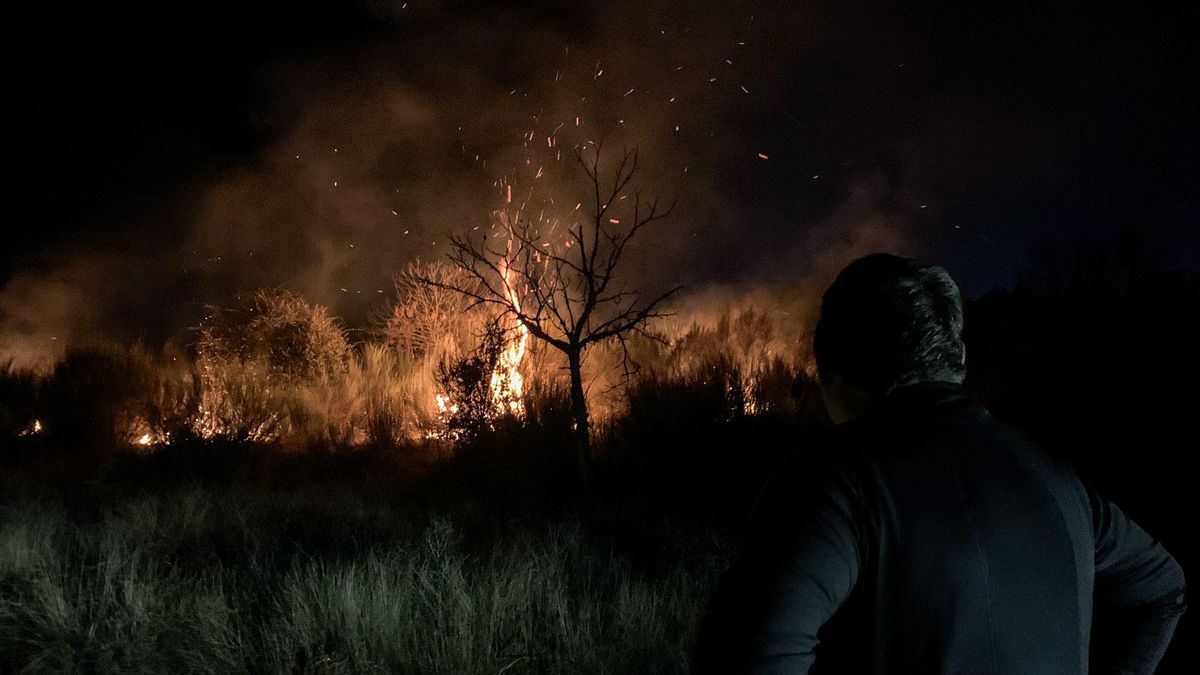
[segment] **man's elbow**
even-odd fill
[[[1181,615],[1187,610],[1187,582],[1182,567],[1173,556],[1168,556],[1166,566],[1166,592],[1159,604],[1167,612],[1176,616]]]
[[[1097,578],[1098,599],[1108,606],[1131,611],[1151,611],[1156,614],[1182,614],[1186,607],[1187,584],[1182,567],[1160,544],[1138,564],[1129,566],[1116,575]]]

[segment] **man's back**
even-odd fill
[[[1094,599],[1132,612],[1126,642],[1115,649],[1111,668],[1096,667],[1093,672],[1150,672],[1161,655],[1182,607],[1183,575],[1169,555],[1123,514],[1085,487],[1068,467],[1054,461],[997,422],[983,408],[965,399],[958,385],[930,384],[905,387],[869,415],[834,429],[820,453],[826,461],[801,456],[783,465],[761,497],[745,554],[713,603],[713,613],[701,639],[697,669],[716,672],[807,672],[815,657],[820,672],[925,673],[1087,673]],[[837,614],[822,636],[828,641],[817,650],[816,632]]]

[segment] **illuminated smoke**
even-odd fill
[[[437,260],[445,251],[445,233],[486,226],[501,194],[533,179],[550,198],[569,205],[578,202],[575,192],[555,186],[575,144],[600,141],[641,147],[645,191],[680,202],[672,226],[648,237],[629,261],[640,285],[665,286],[684,281],[694,289],[731,279],[769,283],[803,282],[871,246],[895,250],[903,241],[889,214],[849,188],[839,202],[801,217],[783,212],[769,216],[777,221],[801,218],[787,227],[762,225],[743,188],[777,170],[808,174],[805,158],[764,147],[762,126],[785,128],[794,122],[764,95],[804,66],[793,48],[820,43],[820,31],[798,17],[783,19],[751,4],[617,3],[555,16],[519,11],[462,15],[418,3],[401,12],[392,3],[376,3],[379,16],[405,23],[403,36],[276,62],[261,72],[265,103],[256,114],[275,139],[257,155],[190,186],[175,222],[139,224],[140,231],[186,233],[87,242],[92,253],[46,250],[39,266],[21,270],[0,293],[0,353],[22,364],[50,364],[66,344],[107,338],[138,339],[177,335],[184,345],[207,305],[226,305],[257,288],[285,287],[327,307],[357,330],[388,298],[393,274],[414,259]],[[893,193],[891,185],[866,191]]]

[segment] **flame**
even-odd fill
[[[451,401],[448,396],[438,393],[435,398],[439,412],[443,415],[450,414],[455,414],[458,412],[459,408],[458,404]]]
[[[524,402],[524,380],[519,368],[527,351],[530,331],[517,315],[522,311],[519,294],[516,288],[510,266],[511,242],[510,240],[507,254],[497,262],[497,269],[500,275],[505,294],[515,312],[505,320],[507,325],[503,326],[505,336],[515,335],[503,348],[491,373],[488,383],[492,409],[488,414],[489,419],[509,415],[523,417],[525,413]],[[446,393],[436,393],[435,400],[438,418],[444,426],[460,409],[459,403]],[[443,430],[426,433],[428,437],[457,439],[457,432]]]
[[[529,329],[518,316],[513,316],[510,322],[517,333],[517,338],[511,341],[507,347],[501,354],[491,377],[490,385],[494,405],[498,414],[512,414],[520,417],[524,414],[523,391],[523,378],[519,370],[519,366],[526,352],[529,335]],[[500,259],[497,266],[509,301],[517,313],[521,312],[520,298],[512,282],[509,258],[505,257]],[[511,241],[508,247],[511,251]]]
[[[170,432],[155,429],[146,419],[136,418],[129,431],[129,437],[130,444],[142,449],[148,449],[169,444],[171,440]]]
[[[39,419],[34,419],[30,425],[19,433],[20,436],[28,436],[40,434],[43,430],[43,425]]]

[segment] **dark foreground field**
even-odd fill
[[[138,457],[70,490],[6,495],[0,514],[0,671],[28,672],[581,673],[683,672],[687,666],[694,624],[723,561],[723,549],[711,530],[576,515],[570,511],[537,514],[512,505],[500,518],[465,499],[439,506],[441,499],[356,486],[351,482],[377,480],[387,458],[369,458],[370,473],[344,459],[300,457],[273,461],[325,472],[326,485],[304,480],[283,487],[234,479],[217,484],[191,475],[167,487],[113,486],[120,473],[145,470]]]

